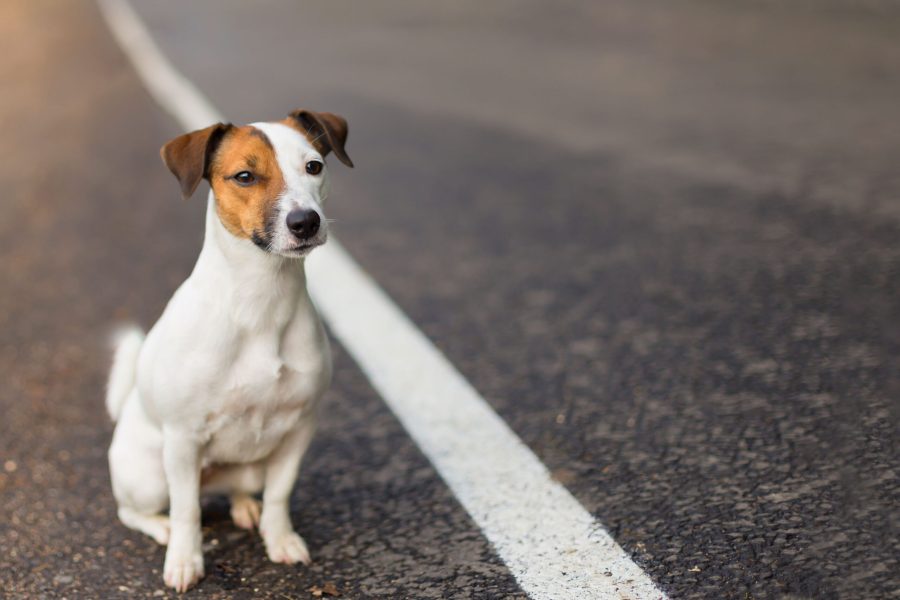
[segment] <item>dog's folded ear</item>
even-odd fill
[[[289,119],[296,128],[306,135],[309,140],[324,157],[329,152],[334,152],[335,156],[344,164],[349,167],[354,166],[352,161],[345,151],[348,129],[347,121],[341,116],[327,112],[319,112],[303,109],[297,109],[289,115]]]
[[[178,180],[181,186],[183,196],[186,200],[193,195],[202,178],[209,178],[208,169],[215,150],[223,137],[232,126],[231,124],[217,123],[206,128],[178,136],[164,145],[160,150],[160,154],[165,164]]]

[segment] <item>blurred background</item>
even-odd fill
[[[572,493],[672,598],[900,598],[900,479],[897,475],[900,339],[900,4],[886,0],[753,1],[455,2],[131,1],[157,43],[176,66],[233,122],[279,119],[297,107],[341,113],[349,122],[352,171],[331,160],[333,189],[328,209],[342,243]],[[103,336],[115,320],[134,319],[149,327],[194,264],[202,239],[204,204],[200,193],[187,204],[157,155],[160,145],[181,131],[148,95],[91,1],[9,0],[0,5],[0,59],[3,193],[0,235],[0,586],[9,597],[122,597],[162,595],[162,549],[117,523],[104,459],[111,431],[101,404],[108,359]],[[293,517],[317,561],[307,570],[267,564],[259,539],[231,528],[225,503],[212,499],[205,516],[207,577],[193,595],[208,597],[311,597],[310,587],[331,583],[346,597],[523,597],[494,551],[343,350],[336,345],[336,375],[323,422],[294,496]]]

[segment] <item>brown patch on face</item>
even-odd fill
[[[263,247],[267,245],[271,237],[272,220],[277,201],[285,186],[283,175],[278,165],[273,147],[263,132],[250,126],[233,127],[222,140],[213,157],[209,170],[209,179],[216,198],[217,212],[226,229],[237,237],[248,239]],[[242,186],[234,176],[245,171],[251,173],[256,180],[251,184]]]

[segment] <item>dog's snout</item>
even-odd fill
[[[321,222],[320,214],[312,209],[300,208],[291,211],[287,216],[286,222],[289,230],[297,237],[303,239],[308,239],[315,235],[319,230]]]

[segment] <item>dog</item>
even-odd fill
[[[202,178],[210,182],[204,243],[193,272],[176,291],[158,321],[145,336],[135,325],[118,333],[105,404],[116,425],[108,455],[113,493],[121,522],[167,546],[164,567],[164,583],[182,593],[204,577],[200,516],[200,493],[228,494],[233,522],[244,530],[258,527],[272,562],[310,564],[308,546],[292,527],[288,503],[302,458],[314,433],[321,398],[331,379],[331,357],[327,337],[305,287],[304,257],[328,239],[328,223],[322,211],[331,187],[324,157],[330,153],[350,168],[354,165],[345,150],[348,122],[337,114],[300,109],[283,120],[239,126],[220,123],[175,138],[161,147],[160,156],[179,182],[184,199],[192,197]],[[262,503],[253,497],[262,492]]]

